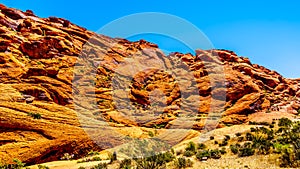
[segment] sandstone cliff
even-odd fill
[[[109,127],[116,128],[124,133],[130,128],[141,127],[143,132],[153,127],[163,130],[177,125],[176,119],[183,113],[181,109],[195,113],[191,129],[202,130],[210,113],[218,112],[220,120],[216,127],[223,127],[227,125],[247,123],[250,116],[257,113],[282,112],[297,114],[300,107],[299,79],[286,79],[276,72],[252,63],[246,58],[237,56],[234,52],[226,50],[197,50],[196,55],[176,53],[167,56],[159,50],[157,45],[142,40],[135,42],[95,34],[64,19],[54,17],[44,18],[39,18],[30,10],[24,12],[0,5],[0,89],[1,93],[0,102],[0,160],[7,161],[17,158],[27,163],[37,163],[59,159],[65,153],[75,154],[75,158],[86,154],[90,149],[101,150],[122,143],[123,138],[117,137],[94,142],[86,133],[76,111],[78,107],[88,109],[90,101],[88,97],[84,100],[79,101],[73,96],[90,96],[96,99],[97,111],[91,113],[96,118],[101,118]],[[180,104],[182,100],[181,86],[176,82],[176,78],[163,71],[152,69],[136,74],[131,81],[128,93],[121,90],[113,90],[114,84],[121,89],[127,87],[111,82],[117,73],[122,81],[126,80],[126,71],[119,71],[115,69],[133,55],[137,55],[149,58],[160,58],[166,67],[174,65],[176,61],[180,60],[194,76],[195,86],[200,91],[196,93],[186,91],[186,104]],[[152,111],[151,107],[157,106],[151,103],[149,94],[156,89],[163,92],[164,100],[158,101],[158,110]],[[130,108],[126,108],[126,99],[130,99],[130,103],[141,113],[153,113],[153,116],[138,120],[129,117],[137,117],[142,115],[132,113]],[[88,70],[83,66],[97,63],[97,61],[102,63],[94,65],[96,71]],[[195,97],[196,102],[200,100],[201,105],[194,109]],[[212,110],[211,104],[214,104],[221,109]],[[215,70],[214,67],[221,67],[223,74],[219,74],[221,70]],[[36,114],[41,114],[40,118],[32,118]],[[182,79],[188,85],[188,79]],[[147,137],[142,134],[135,137]],[[78,90],[82,85],[85,90]],[[90,80],[95,79],[92,86]],[[212,83],[211,79],[215,79],[216,83]],[[218,88],[218,82],[223,83]],[[119,107],[115,105],[117,99]],[[139,63],[145,61],[144,57]],[[171,60],[165,58],[176,58]],[[137,128],[134,132],[141,130]]]

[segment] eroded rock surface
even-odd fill
[[[8,161],[17,158],[28,163],[36,163],[57,160],[65,153],[75,154],[75,157],[84,156],[90,149],[100,150],[121,144],[130,127],[139,127],[147,134],[146,128],[169,129],[191,128],[201,131],[210,122],[208,119],[214,112],[220,120],[216,127],[223,127],[227,124],[239,124],[248,122],[248,116],[258,112],[281,111],[296,114],[300,106],[299,79],[286,79],[276,72],[250,62],[248,58],[240,57],[231,51],[223,50],[197,50],[195,55],[189,54],[173,53],[167,56],[159,50],[157,45],[142,40],[135,42],[95,34],[64,19],[52,17],[48,18],[39,18],[30,11],[24,12],[0,5],[0,102],[0,161]],[[93,131],[93,125],[98,125],[99,119],[105,124],[97,141],[91,139],[83,128]],[[148,66],[148,69],[131,69],[129,65],[139,65]],[[114,129],[121,133],[120,136],[106,137]],[[164,135],[166,140],[173,144],[175,136]],[[41,119],[33,118],[31,114],[41,114]],[[91,103],[95,103],[96,107],[91,108]],[[161,65],[160,70],[153,65]],[[147,137],[142,134],[134,137]],[[84,113],[76,114],[79,109]],[[192,79],[187,77],[192,72]]]

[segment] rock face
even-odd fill
[[[286,79],[276,72],[250,62],[248,58],[240,57],[231,51],[223,50],[197,50],[195,56],[189,54],[173,53],[167,56],[159,50],[157,45],[142,40],[135,42],[107,37],[103,35],[97,35],[66,20],[54,17],[46,18],[40,18],[34,15],[32,11],[24,12],[0,5],[0,98],[0,161],[11,161],[14,157],[28,163],[37,163],[60,159],[66,153],[74,154],[78,157],[85,155],[90,149],[101,150],[122,143],[122,137],[116,137],[95,142],[88,136],[81,126],[91,125],[91,123],[86,124],[79,120],[76,107],[85,110],[89,109],[90,103],[96,100],[97,110],[85,116],[90,121],[90,115],[95,119],[101,118],[109,127],[121,130],[130,127],[153,128],[171,128],[178,125],[183,126],[188,122],[192,122],[191,129],[202,130],[210,114],[216,111],[221,118],[217,127],[222,127],[228,124],[241,124],[249,121],[248,116],[258,112],[283,111],[296,115],[300,105],[299,79]],[[166,68],[171,68],[179,62],[189,71],[193,73],[193,81],[185,76],[185,72],[173,70],[180,79],[166,71],[159,69],[149,69],[132,73],[127,65],[155,65],[150,60],[160,60],[162,65]],[[180,116],[188,117],[194,112],[193,118],[177,121]],[[41,114],[41,119],[33,118],[32,114]],[[138,58],[124,66],[134,55]],[[211,104],[219,105],[219,109],[213,110]],[[186,86],[193,86],[197,89],[196,93]],[[219,70],[213,68],[222,67],[222,75]],[[194,106],[196,102],[200,102],[200,106]],[[108,129],[103,134],[110,134]],[[187,94],[183,101],[183,93]],[[222,77],[226,80],[221,81]]]

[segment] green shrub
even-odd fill
[[[199,143],[197,147],[199,149],[205,149],[206,147],[207,146],[203,143]]]
[[[149,131],[148,134],[150,137],[154,137],[155,136],[153,132],[151,131]]]
[[[292,125],[292,121],[290,119],[286,118],[281,118],[280,120],[279,118],[278,126],[283,127],[288,127]]]
[[[221,158],[221,155],[219,150],[217,149],[213,150],[210,150],[209,154],[210,156],[210,158],[217,159]]]
[[[167,161],[166,160],[164,155],[163,154],[160,154],[156,155],[148,157],[136,158],[134,159],[136,164],[137,169],[156,169],[165,168],[166,166]]]
[[[42,165],[38,165],[38,169],[50,169],[48,166]]]
[[[186,148],[185,149],[186,151],[190,151],[194,153],[196,152],[196,144],[193,142],[189,142]]]
[[[180,169],[190,167],[194,166],[193,165],[193,163],[190,159],[182,158],[181,157],[179,158],[175,161],[175,167],[176,169]]]
[[[129,159],[125,159],[121,161],[119,169],[131,169],[132,167],[132,161]]]
[[[99,164],[92,167],[90,168],[93,169],[107,169],[107,163],[99,163]]]
[[[226,154],[226,149],[223,147],[220,151],[220,152],[222,155]]]
[[[196,153],[188,150],[184,152],[183,155],[183,156],[190,157],[194,155]]]
[[[244,145],[239,148],[238,156],[241,157],[251,156],[254,155],[255,151],[252,147],[251,143],[247,142],[248,143],[244,143]]]
[[[1,164],[0,162],[0,169],[23,169],[25,165],[25,163],[23,163],[19,160],[17,159],[13,159],[14,164]]]
[[[99,152],[91,150],[87,155],[88,156],[92,156],[99,155]]]
[[[32,119],[41,119],[42,117],[42,115],[38,113],[31,113],[31,112],[27,114],[32,117],[34,118]]]
[[[239,147],[241,147],[237,144],[235,145],[230,145],[230,149],[233,154],[237,154],[239,151]]]
[[[228,144],[228,142],[225,138],[222,142],[222,143],[219,144],[220,147],[225,146],[229,145]]]
[[[101,161],[103,160],[99,157],[96,156],[91,159],[93,161]]]
[[[205,157],[209,158],[210,156],[210,154],[208,150],[201,150],[197,152],[196,157],[197,159],[202,160],[203,157]]]

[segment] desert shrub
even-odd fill
[[[209,158],[210,156],[210,154],[208,150],[201,150],[197,152],[196,157],[197,159],[202,160],[203,157],[205,157]]]
[[[164,168],[166,167],[166,163],[170,162],[175,158],[173,154],[171,152],[168,152],[164,153],[160,153],[149,157],[135,158],[134,159],[137,169],[157,169]]]
[[[14,164],[0,164],[0,169],[23,169],[25,165],[25,163],[23,163],[19,160],[17,159],[13,159]]]
[[[102,159],[101,158],[96,156],[97,157],[94,157],[90,160],[93,161],[101,161]]]
[[[185,151],[183,154],[183,156],[190,157],[194,155],[195,153],[191,151],[187,150],[189,151]]]
[[[218,141],[214,141],[214,144],[219,144]]]
[[[90,168],[93,169],[107,169],[107,163],[99,163],[99,164],[92,167]]]
[[[41,119],[42,117],[42,115],[38,113],[33,113],[31,112],[27,114],[32,117],[34,118],[32,119]]]
[[[230,145],[230,149],[233,154],[237,154],[239,150],[239,146],[235,145]]]
[[[203,143],[199,143],[197,147],[199,149],[205,149],[206,147],[207,146]]]
[[[81,166],[77,169],[85,169],[85,167]]]
[[[148,134],[150,137],[154,137],[155,136],[153,132],[151,131],[149,131]]]
[[[190,151],[194,153],[196,152],[196,144],[193,142],[189,142],[186,148],[185,149],[186,151]]]
[[[220,151],[220,152],[222,155],[226,154],[226,149],[223,147]]]
[[[230,136],[229,135],[225,135],[225,136],[224,140],[229,141],[230,140]]]
[[[228,142],[225,138],[219,145],[220,147],[225,146],[229,145],[228,144]]]
[[[238,142],[242,142],[244,139],[244,137],[243,136],[239,136],[238,138]]]
[[[193,162],[189,159],[183,158],[181,157],[177,159],[174,163],[175,163],[175,167],[176,169],[180,169],[184,168],[191,167],[193,166]]]
[[[126,159],[122,160],[120,164],[119,169],[131,169],[132,167],[132,161],[129,159]]]
[[[210,150],[209,154],[210,156],[210,158],[217,159],[221,158],[221,155],[219,150],[217,149],[213,150]]]
[[[252,143],[246,142],[248,143],[244,143],[244,145],[239,148],[238,156],[241,157],[251,156],[254,155],[255,151],[252,147],[251,144]]]
[[[280,158],[280,166],[283,167],[288,167],[299,168],[300,166],[300,156],[299,156],[300,154],[295,154],[293,150],[290,148],[285,148],[284,150],[283,148],[282,156]]]
[[[214,136],[210,136],[210,140],[214,140]]]
[[[238,138],[239,137],[241,136],[241,132],[240,134],[239,132],[235,134]]]
[[[168,151],[169,152],[162,153],[157,155],[161,157],[159,158],[161,158],[166,162],[168,163],[169,162],[173,161],[175,157],[172,153]]]
[[[99,153],[100,152],[91,150],[87,155],[88,156],[92,156],[99,155]]]
[[[48,166],[44,165],[38,165],[38,169],[50,169]]]
[[[253,137],[254,136],[250,133],[246,133],[246,137],[245,135],[247,141],[252,141]]]
[[[288,127],[292,125],[292,121],[290,119],[286,118],[281,118],[280,120],[279,118],[278,126],[283,127]]]

